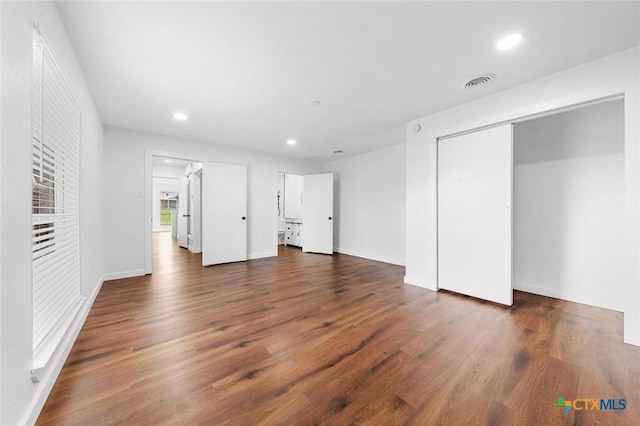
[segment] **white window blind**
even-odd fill
[[[79,236],[79,152],[80,108],[44,40],[36,28],[34,32],[33,55],[32,126],[32,217],[33,221],[32,244],[33,330],[34,369],[42,368],[47,362],[75,316],[82,301],[80,289]]]

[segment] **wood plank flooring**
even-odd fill
[[[622,344],[622,313],[516,292],[511,309],[442,291],[438,293],[403,284],[404,268],[344,255],[325,256],[303,253],[297,248],[281,247],[280,257],[202,268],[199,256],[179,248],[166,232],[154,236],[154,275],[105,283],[38,420],[39,425],[162,425],[167,424],[240,425],[352,424],[487,425],[640,424],[640,348]],[[627,399],[625,411],[571,410],[566,414],[554,405],[560,395],[566,399]]]

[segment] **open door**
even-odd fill
[[[205,266],[247,260],[247,171],[246,166],[207,162],[203,164],[202,175],[202,264]]]
[[[189,207],[188,224],[187,247],[193,253],[201,253],[202,249],[202,243],[201,218],[202,212],[201,208],[202,198],[202,194],[201,190],[202,184],[202,174],[201,170],[196,170],[189,175],[189,181],[188,185],[189,193]]]
[[[178,241],[180,247],[187,248],[188,222],[188,207],[189,203],[188,194],[188,178],[186,177],[179,178],[178,211]]]
[[[513,305],[512,275],[512,128],[510,124],[438,141],[438,287],[506,305]]]
[[[323,173],[325,174],[304,175],[304,188],[303,221],[304,227],[303,236],[302,251],[327,254],[333,254],[333,173]]]

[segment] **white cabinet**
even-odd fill
[[[284,207],[285,227],[284,244],[300,247],[303,246],[302,230],[303,212],[303,202],[304,176],[291,174],[285,174],[284,179]]]
[[[291,245],[301,247],[303,243],[303,236],[302,231],[303,225],[299,222],[285,222],[285,245]]]
[[[291,174],[285,174],[285,181],[284,190],[285,194],[284,201],[284,217],[291,219],[303,219],[303,198],[304,176]]]

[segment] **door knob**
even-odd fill
[[[182,217],[190,217],[190,215],[186,214],[188,215],[182,215]]]
[[[242,216],[242,220],[246,220],[246,217],[244,216]]]
[[[332,217],[328,217],[329,220],[332,220]]]

